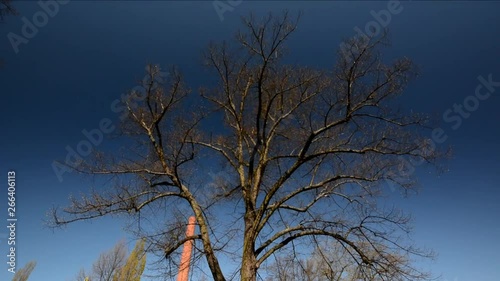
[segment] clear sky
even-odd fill
[[[342,39],[356,35],[355,26],[363,30],[375,17],[372,12],[387,9],[387,2],[242,2],[220,18],[211,2],[191,2],[73,1],[60,6],[35,33],[20,44],[16,53],[8,38],[10,32],[22,36],[24,16],[30,21],[42,9],[35,1],[13,3],[21,15],[7,17],[6,22],[0,25],[0,56],[6,64],[0,70],[1,117],[0,122],[0,173],[3,177],[0,195],[0,224],[7,224],[7,172],[15,169],[17,184],[17,251],[18,265],[22,266],[30,260],[37,260],[38,264],[30,281],[68,281],[83,267],[89,267],[101,252],[127,236],[121,221],[108,218],[88,223],[76,223],[62,230],[53,231],[43,226],[44,215],[53,205],[66,205],[70,193],[85,190],[88,182],[74,174],[65,173],[61,183],[51,168],[52,161],[64,159],[67,145],[74,147],[84,137],[80,131],[95,129],[102,118],[118,119],[110,109],[111,103],[143,77],[145,64],[178,65],[193,90],[206,80],[200,68],[200,53],[210,40],[218,41],[231,38],[240,25],[240,17],[252,11],[260,14],[287,8],[293,12],[300,10],[304,12],[299,28],[289,43],[294,61],[328,69],[333,65],[334,52]],[[419,195],[397,203],[415,216],[414,240],[419,245],[434,249],[439,255],[437,261],[424,265],[448,281],[500,281],[500,149],[500,86],[492,86],[491,95],[483,100],[464,119],[452,111],[445,120],[443,115],[456,104],[472,103],[480,77],[500,82],[500,2],[400,2],[400,12],[393,14],[386,24],[391,33],[392,46],[384,52],[390,57],[408,56],[420,67],[421,76],[411,84],[401,101],[402,107],[434,115],[449,138],[441,145],[453,147],[453,158],[446,164],[449,171],[439,176],[419,173],[422,188]],[[0,227],[0,280],[11,280],[6,265],[8,249],[6,227]],[[104,149],[111,144],[106,140],[99,148]]]

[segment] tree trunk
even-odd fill
[[[257,265],[257,261],[255,253],[255,249],[254,236],[255,218],[247,210],[247,214],[245,216],[245,227],[244,240],[242,260],[241,269],[241,281],[256,281]]]

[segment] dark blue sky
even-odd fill
[[[39,261],[31,280],[69,280],[83,267],[89,267],[101,252],[127,236],[120,223],[109,218],[93,222],[70,225],[67,229],[52,231],[42,226],[46,211],[53,205],[66,205],[69,193],[86,189],[86,182],[74,174],[64,174],[64,182],[59,182],[51,167],[52,161],[64,159],[67,145],[74,147],[83,137],[81,131],[95,129],[103,118],[117,119],[117,115],[110,110],[110,104],[143,77],[145,65],[150,62],[166,67],[172,64],[178,65],[193,90],[208,79],[200,68],[200,53],[209,42],[231,39],[235,31],[241,27],[239,17],[253,11],[258,14],[289,8],[293,12],[300,10],[304,12],[299,28],[289,42],[292,61],[327,68],[331,67],[341,39],[355,35],[354,27],[362,28],[374,18],[370,12],[385,9],[388,2],[243,2],[221,20],[210,2],[96,2],[73,1],[66,4],[25,44],[19,45],[19,53],[15,53],[6,36],[11,32],[22,35],[23,17],[30,19],[41,9],[36,2],[14,3],[20,12],[18,17],[8,17],[6,23],[0,25],[0,54],[6,65],[0,69],[2,107],[0,123],[0,171],[6,178],[7,171],[13,168],[17,172],[18,228],[18,261],[21,266],[30,260]],[[420,67],[421,76],[412,83],[401,99],[404,108],[420,111],[436,116],[448,138],[442,145],[453,147],[454,155],[447,165],[449,171],[440,176],[419,172],[422,188],[418,196],[399,202],[400,206],[413,213],[415,221],[414,239],[417,244],[434,249],[439,255],[437,261],[424,265],[445,280],[463,280],[500,281],[500,203],[500,151],[498,147],[500,140],[500,87],[496,87],[487,99],[479,101],[478,107],[454,130],[454,122],[443,120],[443,114],[474,95],[480,76],[500,82],[500,2],[401,2],[402,11],[392,16],[388,25],[393,45],[384,52],[389,57],[408,56]],[[0,232],[0,255],[6,262],[7,247],[4,230]],[[11,279],[4,262],[0,269],[0,280]],[[0,205],[6,218],[6,191]],[[111,145],[106,140],[99,148],[105,148]],[[456,119],[457,113],[447,116]]]

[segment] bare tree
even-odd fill
[[[204,56],[206,65],[216,76],[218,86],[201,89],[202,101],[190,95],[178,71],[173,68],[167,81],[158,82],[159,68],[151,66],[148,72],[149,78],[141,81],[142,91],[132,91],[122,107],[125,113],[121,130],[125,150],[111,153],[100,152],[73,167],[78,172],[110,178],[110,186],[92,190],[90,195],[74,200],[63,211],[53,210],[53,224],[57,226],[114,214],[125,214],[137,219],[136,234],[147,239],[150,251],[166,258],[168,272],[176,274],[179,249],[186,240],[194,240],[200,256],[204,257],[213,279],[219,281],[239,275],[243,281],[256,280],[264,263],[275,255],[288,251],[300,254],[301,249],[313,248],[320,242],[338,243],[349,255],[352,263],[373,273],[383,280],[395,279],[420,280],[428,276],[413,267],[409,257],[428,256],[428,252],[417,249],[405,237],[409,229],[409,218],[400,211],[380,207],[379,200],[389,189],[389,182],[408,192],[415,187],[416,181],[403,167],[401,157],[408,163],[434,163],[441,156],[424,138],[424,131],[427,127],[427,116],[397,111],[395,98],[404,92],[408,82],[416,75],[413,64],[406,57],[386,64],[378,50],[386,44],[386,34],[376,38],[354,38],[348,41],[330,71],[285,64],[286,42],[296,29],[298,23],[285,12],[282,17],[267,16],[260,21],[250,17],[244,20],[245,31],[237,34],[234,44],[224,43],[210,46]],[[198,234],[190,237],[183,236],[187,218],[191,213],[197,218]],[[236,271],[223,273],[219,260],[221,255],[238,260]],[[225,168],[222,178],[207,179],[209,167],[218,162]],[[392,257],[406,257],[393,264]]]
[[[409,261],[404,256],[397,256],[393,253],[387,253],[383,255],[373,251],[371,245],[360,245],[370,258],[374,260],[382,258],[387,259],[384,261],[380,261],[380,264],[390,264],[392,265],[376,268],[362,264],[357,264],[355,260],[348,250],[338,243],[329,244],[324,243],[318,245],[311,254],[304,258],[297,258],[293,253],[288,255],[284,254],[275,257],[275,261],[266,267],[267,275],[267,280],[294,281],[361,281],[404,280],[398,272],[391,271],[391,269],[406,265]],[[381,245],[379,249],[385,249]]]
[[[100,281],[113,281],[113,277],[124,265],[126,260],[127,250],[125,242],[121,241],[115,245],[114,248],[101,254],[92,266],[92,270],[87,274],[83,268],[78,274],[76,280],[79,281],[85,281],[89,280]]]
[[[34,261],[30,261],[30,262],[26,264],[23,268],[19,269],[15,274],[12,280],[13,281],[26,281],[30,278],[29,277],[36,266],[36,262]]]
[[[96,262],[92,265],[92,280],[105,281],[113,281],[114,274],[124,266],[126,260],[127,250],[125,242],[121,241],[122,242],[117,243],[114,248],[107,252],[101,254]]]
[[[88,273],[83,269],[81,269],[76,278],[77,281],[139,281],[144,269],[146,258],[144,248],[144,240],[139,240],[127,259],[127,248],[124,240],[117,243],[114,248],[106,252],[102,253],[92,266],[92,270]]]

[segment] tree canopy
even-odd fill
[[[388,43],[386,33],[372,38],[355,37],[346,41],[329,70],[287,63],[289,52],[285,45],[296,30],[298,20],[285,13],[281,16],[270,15],[261,19],[250,16],[243,20],[244,30],[237,33],[234,41],[210,45],[204,54],[204,63],[216,83],[201,88],[198,95],[192,94],[179,71],[173,66],[165,80],[159,67],[149,65],[146,79],[123,100],[120,133],[123,149],[117,152],[97,151],[72,168],[82,173],[107,179],[109,183],[80,198],[72,197],[70,205],[61,210],[53,209],[53,226],[59,226],[108,215],[123,214],[137,220],[135,235],[145,239],[149,249],[161,259],[157,266],[171,275],[176,274],[181,247],[186,240],[196,241],[196,254],[207,264],[212,280],[223,281],[238,275],[245,281],[257,280],[273,257],[286,252],[298,254],[304,249],[312,249],[327,242],[346,252],[351,264],[382,280],[425,280],[429,275],[416,269],[411,262],[413,257],[427,257],[431,254],[416,247],[405,236],[410,230],[409,217],[398,209],[385,207],[379,200],[395,186],[406,192],[415,188],[416,180],[403,163],[435,163],[443,155],[430,145],[423,133],[429,126],[427,115],[398,110],[397,99],[417,74],[413,63],[406,57],[386,63],[380,51]],[[189,215],[196,216],[197,234],[185,238],[184,231]],[[234,259],[238,265],[235,269],[221,266],[221,257]],[[209,171],[218,165],[222,168],[214,178],[209,177]]]

